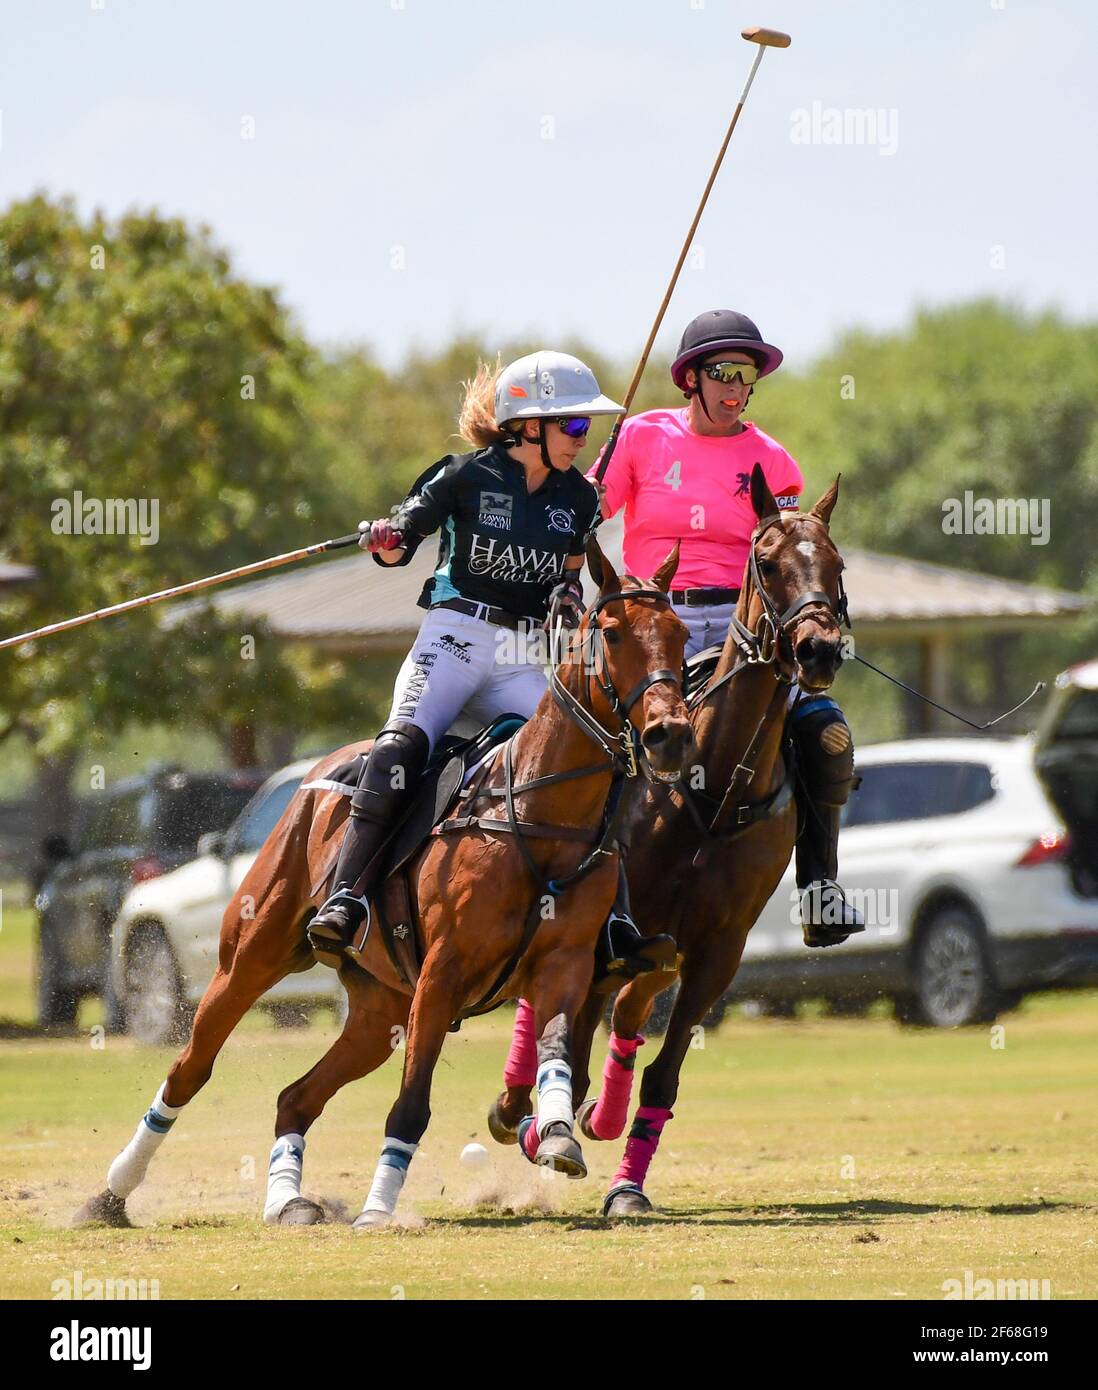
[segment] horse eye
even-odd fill
[[[621,635],[616,628],[607,627],[601,629],[602,635],[608,645],[615,645],[619,643]]]
[[[761,559],[759,562],[760,571],[765,578],[773,578],[778,572],[778,566],[775,561],[768,559]]]

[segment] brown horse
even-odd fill
[[[791,680],[808,692],[828,690],[842,660],[839,622],[845,603],[841,583],[842,560],[827,530],[838,493],[838,480],[807,514],[781,514],[757,464],[751,478],[751,498],[758,522],[732,628],[708,685],[690,700],[697,744],[696,765],[685,785],[675,790],[649,788],[633,834],[626,870],[641,932],[669,932],[677,938],[681,984],[662,1046],[644,1073],[636,1118],[604,1206],[604,1215],[636,1216],[653,1210],[642,1186],[677,1094],[680,1070],[698,1024],[733,981],[749,931],[778,884],[794,847],[798,819],[781,742]],[[611,1045],[598,1098],[581,1105],[577,1118],[582,1132],[591,1139],[618,1139],[626,1123],[636,1052],[655,997],[674,980],[666,973],[641,976],[624,986],[613,1003]],[[499,1142],[514,1143],[520,1121],[530,1110],[528,1025],[521,1002],[503,1091],[492,1107],[488,1125]],[[588,1088],[590,1049],[606,998],[592,991],[577,1020],[575,1094],[580,1101]]]
[[[402,978],[377,931],[370,931],[358,965],[347,961],[339,971],[350,1001],[343,1032],[318,1064],[280,1095],[265,1219],[307,1225],[321,1218],[321,1208],[299,1197],[305,1133],[340,1087],[380,1066],[404,1037],[406,1045],[401,1092],[388,1117],[381,1162],[358,1228],[385,1224],[391,1216],[407,1164],[428,1123],[431,1079],[448,1029],[462,1014],[522,994],[535,1016],[544,1108],[534,1161],[578,1177],[587,1172],[573,1134],[570,1064],[572,1025],[592,981],[594,944],[614,898],[617,875],[616,831],[606,808],[611,787],[640,771],[674,782],[693,744],[680,681],[685,632],[666,597],[679,555],[677,545],[648,587],[628,575],[621,581],[592,540],[587,557],[601,589],[533,717],[495,757],[461,810],[468,819],[456,833],[432,835],[413,860],[410,873],[422,966],[414,986]],[[125,1200],[143,1178],[153,1153],[180,1112],[209,1079],[217,1054],[247,1009],[282,977],[313,964],[304,929],[331,871],[348,810],[348,797],[322,787],[311,787],[370,744],[343,747],[314,767],[242,882],[223,918],[219,966],[199,1005],[190,1037],[130,1143],[109,1167],[107,1189],[81,1208],[76,1219],[126,1223]]]

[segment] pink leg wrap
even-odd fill
[[[589,1128],[602,1140],[613,1140],[620,1136],[626,1124],[634,1073],[635,1054],[645,1040],[640,1034],[631,1039],[623,1039],[611,1032],[608,1055],[604,1067],[600,1096],[588,1119]]]
[[[648,1169],[657,1148],[664,1124],[672,1117],[673,1112],[669,1108],[640,1106],[627,1141],[624,1157],[611,1183],[611,1190],[622,1185],[630,1184],[642,1189]]]
[[[540,1142],[540,1138],[537,1125],[536,1121],[529,1125],[523,1140],[523,1145],[524,1151],[529,1159],[533,1161],[535,1159]]]
[[[526,1000],[518,1000],[511,1045],[503,1075],[505,1086],[509,1088],[532,1088],[537,1080],[537,1041],[535,1030],[534,1011]]]

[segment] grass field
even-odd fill
[[[545,1176],[488,1138],[483,1116],[499,1085],[510,1014],[502,1011],[449,1038],[436,1080],[433,1120],[404,1190],[402,1228],[354,1236],[345,1224],[284,1230],[263,1228],[260,1215],[276,1093],[315,1060],[335,1031],[331,1023],[286,1033],[257,1019],[230,1042],[209,1085],[182,1115],[129,1206],[138,1230],[70,1230],[67,1222],[82,1199],[103,1187],[107,1163],[131,1134],[173,1055],[118,1039],[10,1037],[0,1043],[0,1297],[51,1298],[55,1279],[156,1279],[160,1298],[384,1298],[796,1298],[940,1299],[947,1279],[1049,1279],[1054,1299],[1094,1297],[1098,1289],[1097,1104],[1098,1012],[1094,993],[1034,999],[993,1030],[903,1031],[888,1020],[749,1021],[733,1015],[688,1058],[675,1119],[668,1125],[647,1186],[664,1214],[634,1226],[606,1225],[597,1213],[621,1145],[584,1145],[592,1175],[583,1183]],[[364,1198],[398,1077],[394,1064],[337,1096],[310,1136],[304,1190],[354,1214]],[[0,939],[0,1015],[23,1017],[28,938],[16,912],[8,912]],[[456,1156],[474,1138],[492,1150],[489,1170],[470,1175]]]

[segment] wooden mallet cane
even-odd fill
[[[659,330],[708,199],[764,53],[767,47],[784,48],[790,46],[791,38],[787,33],[752,25],[742,31],[742,38],[759,46],[749,74],[686,236],[669,283],[625,396],[623,414],[617,417],[609,436],[596,472],[596,482],[601,483],[612,457],[623,421],[630,409],[655,339]]]

